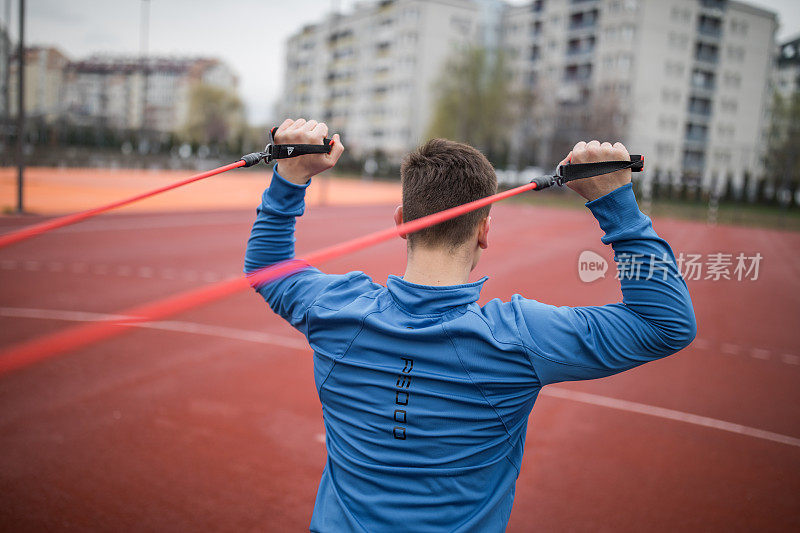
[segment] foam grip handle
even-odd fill
[[[273,127],[270,131],[270,144],[277,144],[275,140],[275,135],[279,127]],[[332,144],[332,139],[325,137],[327,138],[323,138],[323,145],[329,149],[324,153],[330,153],[330,148]]]
[[[631,172],[640,172],[644,170],[644,156],[636,154],[637,155],[630,155],[631,160],[633,164],[631,167]]]

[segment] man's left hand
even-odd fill
[[[332,138],[332,145],[330,154],[309,154],[280,160],[278,164],[278,173],[284,178],[296,184],[305,184],[313,176],[331,168],[335,165],[345,149],[336,133]],[[276,132],[274,137],[277,144],[321,144],[328,133],[327,124],[301,118],[296,120],[287,119],[281,125]]]

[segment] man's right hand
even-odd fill
[[[577,143],[571,152],[560,164],[575,163],[588,163],[606,161],[615,161],[630,160],[630,156],[625,146],[619,141],[612,146],[608,141],[601,144],[598,140],[593,140],[588,143],[582,141]],[[585,178],[568,182],[567,186],[582,196],[588,201],[594,200],[626,184],[631,182],[631,169],[625,169],[615,172],[590,178]]]
[[[305,184],[313,176],[331,168],[335,165],[345,148],[336,133],[332,138],[332,145],[330,154],[310,154],[291,158],[281,159],[278,164],[278,172],[284,178],[296,184]],[[281,125],[274,135],[276,144],[321,144],[328,133],[327,124],[301,118],[296,120],[287,119]]]

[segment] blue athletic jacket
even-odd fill
[[[586,204],[605,232],[602,242],[613,246],[616,262],[638,258],[636,275],[621,276],[623,302],[595,307],[554,307],[515,294],[507,303],[496,298],[482,307],[476,303],[484,280],[455,286],[421,286],[390,275],[386,288],[359,271],[330,276],[313,267],[256,288],[272,309],[305,335],[313,351],[315,381],[322,406],[326,431],[327,461],[319,487],[310,530],[325,532],[503,532],[509,519],[522,458],[528,418],[540,388],[551,383],[605,377],[681,350],[693,340],[696,330],[692,302],[668,244],[654,233],[650,219],[639,210],[630,184]],[[257,211],[245,258],[245,272],[294,257],[294,218],[303,214],[305,189],[281,178],[276,171]]]

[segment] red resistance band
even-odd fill
[[[31,238],[46,232],[79,222],[106,212],[209,177],[240,167],[249,167],[264,161],[268,163],[274,160],[296,157],[311,154],[323,154],[330,153],[334,142],[327,138],[323,139],[323,144],[319,145],[301,144],[275,144],[274,137],[277,128],[273,128],[270,132],[270,141],[263,152],[256,152],[244,155],[241,159],[235,162],[212,170],[195,175],[181,181],[102,206],[77,213],[60,217],[4,234],[0,236],[0,248]]]
[[[46,232],[79,222],[106,212],[159,194],[239,167],[246,166],[246,162],[242,159],[233,163],[202,173],[192,176],[184,180],[125,199],[77,213],[60,217],[4,234],[0,236],[0,248],[31,238]]]
[[[493,203],[539,187],[537,183],[533,182],[528,184],[408,222],[309,253],[302,258],[278,263],[256,271],[247,276],[230,279],[116,313],[129,318],[124,319],[93,322],[79,325],[33,340],[17,344],[0,354],[0,376],[32,364],[120,334],[141,323],[155,321],[218,300],[256,285],[264,284],[302,269],[309,264],[319,264],[389,240],[397,236],[409,234],[467,213]]]

